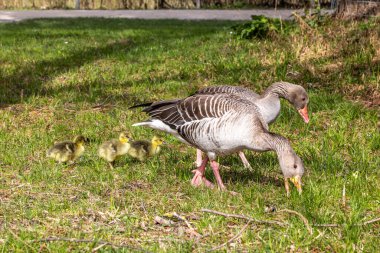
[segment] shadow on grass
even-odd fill
[[[26,65],[21,67],[19,71],[10,76],[3,75],[1,81],[4,85],[0,86],[0,100],[6,103],[17,103],[26,98],[35,94],[44,95],[49,95],[61,89],[71,89],[69,87],[54,89],[45,89],[43,84],[47,81],[52,79],[60,74],[79,67],[85,64],[114,53],[120,50],[128,50],[132,47],[132,43],[127,43],[123,42],[117,42],[98,47],[93,47],[83,50],[79,50],[72,52],[67,56],[50,60],[44,60],[37,62],[33,65]]]
[[[127,20],[115,19],[54,19],[50,20],[35,20],[12,24],[2,25],[3,30],[0,34],[6,36],[9,41],[12,37],[25,41],[38,39],[45,43],[54,43],[58,40],[72,37],[84,40],[89,37],[99,37],[100,46],[80,47],[69,52],[67,56],[40,60],[26,59],[26,63],[20,66],[12,74],[7,74],[0,69],[0,106],[6,106],[6,104],[16,104],[34,95],[50,96],[64,92],[75,91],[79,93],[77,100],[88,100],[88,96],[82,96],[94,85],[100,87],[105,85],[101,79],[86,83],[82,87],[75,85],[55,88],[45,87],[47,82],[64,73],[104,58],[115,58],[122,53],[128,53],[133,48],[138,47],[143,51],[159,42],[171,47],[174,39],[180,38],[186,40],[195,37],[204,37],[214,32],[221,27],[215,26],[215,22],[202,22],[204,26],[195,28],[193,23],[185,21],[177,21],[173,24],[170,20],[160,21]],[[107,34],[115,33],[129,31],[129,35],[121,34],[119,40],[111,36],[107,38]],[[103,89],[98,89],[96,96],[104,97],[108,95],[103,93]],[[150,82],[149,78],[140,82]],[[114,42],[103,42],[109,39]]]
[[[235,184],[245,184],[249,183],[266,185],[269,184],[279,187],[283,187],[284,183],[280,167],[276,156],[265,155],[257,153],[252,157],[250,154],[248,158],[253,169],[244,168],[242,163],[237,154],[224,157],[220,157],[219,164],[220,162],[220,172],[223,182],[229,182]],[[186,180],[190,181],[193,175],[192,171],[196,167],[186,168],[179,168],[175,167],[175,175],[185,181]],[[216,184],[215,178],[211,168],[208,163],[205,174],[207,179]],[[274,174],[279,176],[270,176]]]
[[[268,152],[260,153],[254,152],[250,154],[252,152],[246,152],[247,159],[248,159],[253,169],[244,168],[241,160],[238,155],[234,155],[230,157],[222,158],[220,162],[222,163],[221,170],[221,175],[223,179],[227,182],[231,182],[235,184],[246,184],[250,182],[254,184],[260,184],[265,185],[270,184],[279,187],[284,187],[284,183],[282,174],[280,166],[276,155],[272,152]],[[229,166],[232,168],[223,170],[223,166]],[[209,175],[211,179],[214,175]]]

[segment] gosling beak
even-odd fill
[[[302,192],[302,187],[301,178],[300,176],[296,176],[291,178],[290,179],[290,180],[294,185],[297,189],[300,195]]]
[[[305,123],[308,123],[309,121],[309,119],[307,106],[306,104],[305,107],[303,109],[299,109],[298,111],[299,113],[302,117]]]

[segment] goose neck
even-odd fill
[[[270,148],[272,150],[276,152],[278,156],[279,157],[280,157],[285,153],[289,152],[293,152],[293,151],[289,142],[285,137],[272,133],[270,133],[266,135],[266,142]]]
[[[288,99],[289,97],[288,88],[287,90],[286,84],[281,82],[277,82],[268,87],[264,92],[262,96],[262,98],[270,97],[272,96]]]

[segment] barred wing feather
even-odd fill
[[[251,101],[252,102],[260,98],[260,94],[255,93],[249,89],[244,87],[234,86],[223,85],[219,86],[212,86],[201,89],[196,92],[196,94],[232,94]]]

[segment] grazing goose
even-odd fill
[[[257,105],[265,121],[269,124],[275,121],[279,114],[281,109],[280,98],[283,98],[289,101],[296,109],[302,117],[305,123],[309,122],[307,106],[309,99],[306,91],[302,86],[286,82],[276,82],[267,88],[261,96],[246,88],[237,86],[212,86],[201,89],[195,94],[233,94],[241,98],[246,99]],[[242,151],[238,153],[243,163],[245,168],[252,168]],[[196,164],[198,168],[202,160],[202,152],[197,148],[197,155]]]
[[[107,141],[100,145],[98,152],[98,155],[109,163],[110,168],[113,169],[114,161],[115,161],[117,157],[127,154],[129,150],[131,145],[130,145],[129,141],[131,137],[130,133],[126,132],[128,133],[120,133],[119,137],[118,139],[114,139]]]
[[[66,141],[57,143],[52,146],[47,152],[47,157],[52,158],[58,162],[60,163],[64,163],[70,161],[72,162],[82,155],[84,151],[84,143],[86,140],[86,138],[82,136],[76,136],[73,141]]]
[[[156,102],[149,105],[141,105],[146,107],[143,111],[149,114],[151,118],[146,121],[137,123],[132,126],[145,126],[172,134],[177,137],[182,141],[199,149],[208,155],[203,160],[201,165],[195,170],[193,170],[194,176],[191,182],[193,186],[198,186],[203,183],[208,187],[213,187],[212,183],[206,179],[204,173],[207,164],[209,161],[220,189],[226,189],[219,174],[219,165],[216,161],[217,155],[226,155],[248,149],[256,151],[267,151],[271,150],[276,151],[285,180],[285,187],[288,195],[289,191],[288,178],[295,184],[299,192],[301,192],[301,178],[304,172],[304,168],[301,159],[296,155],[287,139],[279,135],[269,132],[267,124],[256,105],[247,100],[232,94],[225,94],[205,95],[199,94],[180,100],[176,100]]]
[[[160,137],[154,136],[151,141],[139,140],[141,141],[135,141],[131,143],[131,146],[128,152],[129,155],[133,157],[138,159],[139,161],[143,161],[148,157],[154,156],[160,152],[161,148],[160,146],[164,143],[162,139]]]

